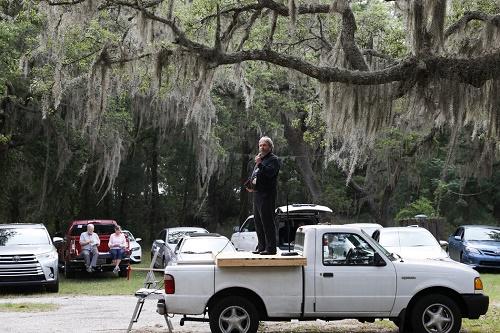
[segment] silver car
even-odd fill
[[[172,228],[166,228],[161,231],[152,245],[151,252],[151,258],[154,259],[154,253],[158,250],[158,254],[154,263],[154,268],[164,268],[173,257],[175,248],[180,239],[187,235],[195,233],[209,233],[206,229],[198,227],[174,227]]]
[[[4,224],[0,226],[0,286],[44,286],[48,292],[58,292],[59,288],[58,263],[58,256],[56,248],[53,245],[48,232],[43,224]]]

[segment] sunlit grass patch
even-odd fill
[[[57,310],[59,307],[58,305],[50,303],[0,303],[0,311],[3,312],[48,312]]]

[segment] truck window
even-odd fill
[[[98,234],[99,235],[103,234],[108,235],[114,233],[114,224],[94,224],[94,232]],[[71,233],[72,236],[78,236],[87,231],[87,225],[85,224],[77,224],[72,228]]]
[[[294,251],[301,252],[303,252],[304,246],[304,242],[305,236],[303,232],[297,232],[296,235],[294,247]]]
[[[362,238],[359,235],[350,233],[324,233],[322,243],[323,251],[323,264],[327,266],[336,265],[372,265],[374,262],[374,249]]]

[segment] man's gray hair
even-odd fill
[[[273,142],[270,137],[266,136],[264,136],[260,138],[259,142],[263,140],[264,141],[268,143],[271,149],[272,152],[274,150],[274,146]]]
[[[94,229],[94,225],[90,223],[88,224],[87,225],[87,229],[91,228]]]

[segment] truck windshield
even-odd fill
[[[397,259],[393,254],[388,251],[376,241],[375,242],[374,240],[372,245],[376,248],[377,251],[381,252],[392,261],[394,261]],[[371,237],[363,231],[362,232],[369,238]]]
[[[46,229],[36,228],[31,229],[27,228],[2,228],[0,231],[0,246],[25,245],[46,245],[50,244],[50,239]]]

